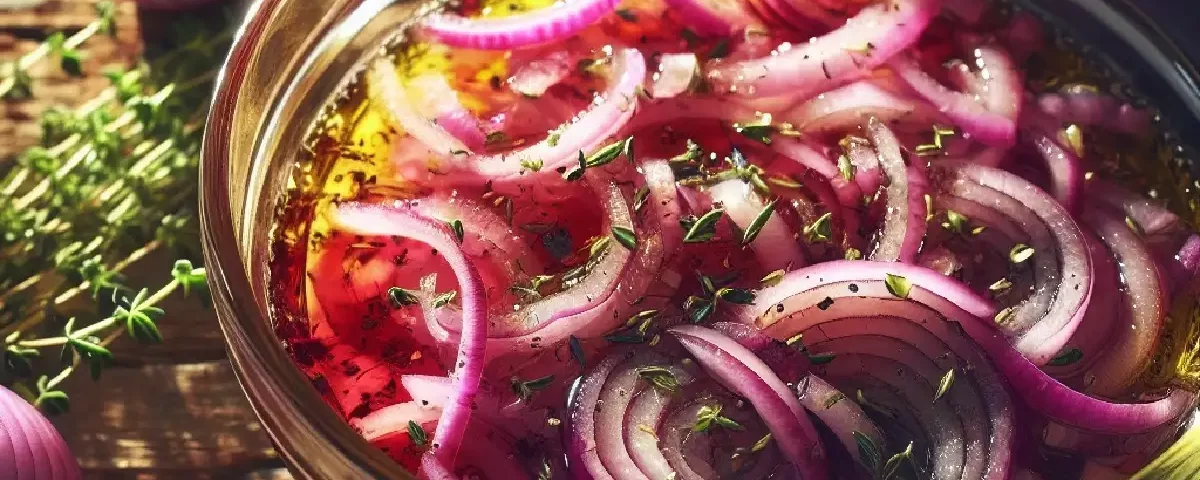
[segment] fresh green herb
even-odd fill
[[[550,462],[546,459],[544,457],[538,470],[537,480],[553,480],[553,473]]]
[[[576,336],[572,335],[569,338],[569,347],[572,357],[579,365],[582,369],[586,367],[585,354],[580,341]]]
[[[521,159],[520,164],[523,169],[533,172],[537,172],[541,170],[544,165],[543,160],[539,159]]]
[[[994,322],[997,324],[1002,326],[1006,324],[1011,321],[1015,314],[1015,310],[1011,307],[1003,309],[994,316]]]
[[[841,155],[838,159],[838,166],[839,172],[844,180],[849,181],[853,181],[856,174],[856,166],[851,161],[849,157],[845,155]]]
[[[751,453],[757,453],[765,449],[770,443],[772,439],[772,433],[767,433],[753,444],[751,448]]]
[[[755,298],[755,294],[749,290],[725,287],[720,289],[715,292],[715,296],[720,299],[734,304],[747,305],[753,304]]]
[[[1126,216],[1124,220],[1129,229],[1139,236],[1145,236],[1145,231],[1141,226],[1136,220],[1129,216]]]
[[[971,234],[975,236],[976,236],[986,231],[987,226],[976,226],[971,230]]]
[[[885,284],[888,291],[893,295],[900,298],[908,298],[911,290],[911,285],[907,278],[889,273],[886,275]]]
[[[710,240],[716,235],[716,226],[717,222],[722,216],[725,211],[721,208],[714,208],[695,221],[686,231],[683,239],[684,243],[702,243]]]
[[[612,226],[611,231],[614,238],[623,246],[630,250],[636,249],[638,241],[635,232],[629,228],[621,226]]]
[[[698,432],[707,432],[715,425],[730,430],[741,431],[745,428],[735,421],[726,417],[720,415],[723,409],[722,405],[718,403],[713,405],[705,405],[700,408],[697,413],[696,422],[693,427],[693,431]]]
[[[634,198],[634,210],[640,212],[647,202],[649,195],[649,189],[646,185],[638,189],[635,193]]]
[[[548,135],[546,140],[548,145],[551,147],[556,147],[561,139],[562,134],[561,128],[550,132]]]
[[[773,119],[771,113],[758,113],[753,121],[745,123],[735,123],[733,127],[735,131],[749,139],[768,145],[772,143],[770,136],[775,130],[772,124]]]
[[[785,274],[785,271],[781,269],[770,272],[759,281],[763,287],[772,287],[778,285],[782,279]]]
[[[508,139],[504,132],[497,131],[495,132],[491,132],[486,135],[485,141],[485,145],[490,146],[500,143],[504,142]]]
[[[660,313],[658,310],[644,310],[632,316],[626,321],[625,326],[631,326],[640,325],[648,320],[652,320],[658,317]]]
[[[610,163],[620,156],[623,152],[632,151],[632,136],[626,139],[608,144],[582,160],[581,168],[593,168],[603,166]]]
[[[1034,249],[1024,244],[1018,243],[1009,251],[1009,258],[1012,263],[1017,264],[1023,263],[1030,259],[1035,253]]]
[[[1063,352],[1052,359],[1048,363],[1048,365],[1055,366],[1065,366],[1075,364],[1083,358],[1083,352],[1077,348],[1072,348]]]
[[[420,303],[419,299],[415,294],[408,290],[398,287],[392,287],[388,289],[387,295],[394,308],[398,308],[406,306],[416,305]]]
[[[873,439],[864,434],[857,431],[851,431],[855,439],[858,449],[859,460],[867,470],[873,474],[877,474],[882,469],[882,451]]]
[[[685,309],[691,322],[695,324],[702,323],[711,316],[715,309],[715,303],[710,300],[698,297],[692,296],[685,303]]]
[[[432,302],[432,306],[435,308],[440,308],[448,304],[454,300],[457,296],[458,292],[456,290],[453,290],[440,294],[435,297]]]
[[[635,154],[635,148],[634,137],[631,135],[624,140],[622,144],[622,153],[627,159],[631,163],[636,163]]]
[[[913,442],[910,441],[904,451],[894,455],[887,461],[882,470],[882,480],[890,480],[896,478],[903,462],[906,461],[912,462]]]
[[[953,385],[955,380],[955,369],[950,369],[945,373],[941,379],[937,390],[932,401],[936,402],[946,394]]]
[[[701,147],[689,138],[686,143],[686,151],[671,158],[669,162],[673,164],[688,164],[693,163],[702,158],[703,154]]]
[[[948,210],[946,213],[946,221],[942,223],[943,228],[954,233],[962,233],[969,220],[966,216],[952,210]]]
[[[820,365],[827,364],[831,362],[836,358],[836,354],[832,353],[822,353],[820,354],[809,354],[808,357],[809,361],[814,365]]]
[[[861,251],[855,248],[850,247],[846,249],[844,253],[844,258],[847,260],[860,260],[863,256]]]
[[[823,405],[825,409],[830,409],[838,403],[846,398],[844,394],[840,392],[835,392],[828,397],[824,402]]]
[[[427,443],[427,435],[423,428],[413,420],[408,420],[407,429],[410,440],[414,446],[421,448],[425,447]]]
[[[465,235],[464,226],[461,220],[456,219],[448,223],[455,237],[456,241],[460,244],[463,242]]]
[[[636,371],[639,377],[647,381],[655,387],[668,392],[673,392],[677,391],[680,385],[674,373],[664,367],[656,366],[647,366],[645,367],[639,367]]]
[[[799,345],[800,349],[805,349],[803,343],[803,333],[800,333],[788,338],[784,343],[789,346],[794,346]]]
[[[989,285],[989,291],[998,294],[1008,291],[1013,285],[1007,278],[1002,278]]]
[[[751,222],[743,234],[741,244],[747,245],[753,242],[757,237],[770,218],[774,211],[778,200],[774,199],[767,204]]]
[[[533,396],[537,392],[548,388],[554,379],[554,375],[548,375],[543,377],[527,381],[522,381],[517,377],[513,377],[510,382],[512,390],[518,397],[524,401],[529,401]]]
[[[827,212],[819,217],[810,224],[803,227],[802,232],[809,243],[819,243],[829,241],[832,237],[832,212]]]

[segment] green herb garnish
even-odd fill
[[[630,228],[619,226],[615,226],[611,228],[611,232],[614,238],[623,246],[630,250],[634,250],[637,246],[638,241],[635,232]]]
[[[741,244],[747,245],[753,242],[757,237],[770,218],[773,213],[777,203],[777,199],[774,199],[766,205],[752,221],[743,234]]]
[[[655,387],[668,392],[674,392],[678,389],[680,385],[674,373],[664,367],[656,366],[639,367],[636,371],[639,377],[647,381]]]
[[[554,375],[548,375],[543,377],[527,381],[523,381],[516,377],[511,378],[511,387],[513,392],[521,399],[525,401],[529,401],[535,393],[548,388],[554,379]]]
[[[900,298],[908,298],[911,290],[911,285],[907,278],[889,273],[886,275],[885,284],[888,291],[893,295]]]

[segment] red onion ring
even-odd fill
[[[383,106],[391,120],[397,123],[407,134],[438,154],[446,154],[457,151],[469,151],[468,146],[445,129],[424,118],[415,108],[392,63],[385,59],[380,59],[372,64],[367,73],[367,80],[370,93],[377,103]]]
[[[1113,331],[1123,316],[1122,309],[1126,306],[1115,259],[1104,243],[1088,230],[1084,231],[1092,261],[1094,282],[1092,298],[1084,317],[1075,333],[1068,342],[1064,350],[1078,349],[1084,356],[1073,364],[1062,366],[1047,365],[1043,368],[1056,378],[1081,391],[1084,380],[1079,377],[1095,363],[1106,355],[1112,343]]]
[[[1158,341],[1168,306],[1164,287],[1152,253],[1126,224],[1121,216],[1104,209],[1087,209],[1083,214],[1083,222],[1095,232],[1116,260],[1119,276],[1123,283],[1120,320],[1111,339],[1110,354],[1102,356],[1085,375],[1095,381],[1085,381],[1084,392],[1108,398],[1122,398],[1127,392],[1128,386],[1133,383],[1150,361]]]
[[[1034,140],[1035,147],[1047,164],[1051,180],[1050,191],[1058,201],[1072,216],[1079,213],[1085,173],[1081,160],[1072,150],[1063,147],[1057,141],[1046,136],[1037,136]]]
[[[64,440],[51,423],[31,405],[19,396],[0,385],[0,467],[9,471],[13,478],[35,480],[71,480],[83,478],[77,463]]]
[[[714,91],[753,96],[791,95],[797,98],[806,98],[864,75],[914,44],[921,33],[937,13],[939,1],[935,0],[898,0],[884,4],[872,4],[835,31],[809,42],[778,49],[780,54],[760,59],[715,66],[708,72],[708,78]],[[866,50],[865,55],[849,50],[860,47]]]
[[[453,47],[486,50],[507,50],[543,44],[567,38],[597,22],[615,8],[618,0],[573,0],[563,4],[504,18],[469,18],[447,13],[437,13],[425,18],[420,25],[419,30],[421,35],[433,41]]]
[[[920,248],[926,231],[925,197],[929,191],[929,183],[919,161],[910,167],[906,167],[898,139],[879,119],[871,118],[866,128],[878,154],[877,158],[885,175],[888,179],[886,209],[882,225],[875,240],[875,245],[868,258],[872,260],[913,263]]]
[[[840,204],[848,208],[857,208],[862,204],[863,192],[859,189],[857,184],[847,180],[843,177],[835,163],[812,147],[802,142],[787,138],[773,140],[771,147],[780,154],[815,172],[824,177],[835,190]]]
[[[941,115],[926,103],[914,101],[896,94],[869,81],[858,81],[820,94],[780,115],[781,120],[791,123],[799,131],[816,134],[851,131],[864,125],[868,119],[874,117],[887,124],[918,125],[924,129],[942,119]]]
[[[1083,89],[1076,88],[1057,93],[1042,94],[1036,101],[1039,111],[1058,124],[1072,123],[1081,126],[1092,126],[1115,132],[1136,135],[1147,135],[1151,126],[1151,116],[1148,112],[1118,100],[1111,96]]]
[[[1090,397],[1073,390],[1050,377],[1011,346],[990,320],[996,313],[995,307],[962,284],[930,270],[906,264],[853,261],[838,261],[818,264],[786,274],[780,284],[759,292],[753,306],[741,314],[743,319],[765,329],[771,337],[779,338],[787,334],[773,332],[804,330],[795,326],[795,322],[817,322],[825,315],[816,305],[828,296],[836,302],[858,298],[886,302],[887,308],[869,302],[861,309],[867,317],[873,312],[886,311],[888,315],[918,322],[930,315],[949,320],[960,326],[989,358],[1014,392],[1019,395],[1033,408],[1050,418],[1065,424],[1113,434],[1131,434],[1153,429],[1177,417],[1190,407],[1190,395],[1182,391],[1174,391],[1165,398],[1147,403],[1117,404]],[[900,301],[886,289],[886,279],[889,274],[904,277],[911,287],[907,301]],[[921,323],[945,342],[961,336],[956,328],[936,322]],[[853,282],[858,292],[852,292],[846,287]]]
[[[483,358],[488,326],[482,280],[461,249],[453,235],[444,224],[437,223],[399,206],[392,206],[351,203],[339,206],[334,212],[332,221],[338,228],[359,234],[384,236],[399,235],[423,242],[438,250],[454,271],[458,281],[463,307],[463,318],[457,357],[453,374],[456,395],[443,409],[430,449],[425,456],[445,465],[452,465],[462,442],[471,413],[471,406],[478,391],[483,369]]]
[[[1014,346],[1036,364],[1043,365],[1056,355],[1073,333],[1082,319],[1090,298],[1092,279],[1091,261],[1081,231],[1068,214],[1055,200],[1031,184],[1010,173],[983,166],[964,163],[938,163],[932,170],[931,177],[939,179],[941,195],[962,198],[994,210],[1001,216],[1007,217],[1018,223],[1028,237],[1028,247],[1033,249],[1032,259],[1036,284],[1035,290],[1015,304],[1002,326],[1006,333],[1014,338]],[[974,218],[986,224],[989,218]]]
[[[804,253],[783,221],[777,214],[772,214],[760,231],[757,238],[749,244],[764,272],[808,265]],[[722,181],[708,189],[714,203],[719,203],[724,206],[726,215],[744,232],[766,206],[749,184],[737,179]]]
[[[890,63],[893,70],[920,95],[951,119],[973,138],[992,146],[1005,147],[1012,145],[1016,138],[1016,125],[1019,117],[1023,90],[1021,76],[1009,55],[994,46],[981,46],[973,50],[975,64],[981,71],[979,84],[968,93],[956,92],[941,84],[927,73],[911,58],[898,58]]]
[[[465,146],[472,150],[482,148],[486,141],[486,136],[480,127],[480,120],[458,101],[458,94],[451,87],[443,75],[433,74],[425,74],[412,79],[407,88],[421,92],[416,103],[416,108],[424,117],[433,119],[434,124],[462,141]]]
[[[729,389],[748,400],[755,408],[773,434],[785,456],[801,473],[804,478],[825,478],[826,465],[825,455],[816,433],[804,410],[793,395],[789,394],[787,386],[759,359],[744,347],[715,331],[692,325],[679,325],[668,330],[695,358],[704,370]]]

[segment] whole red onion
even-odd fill
[[[36,480],[73,480],[82,478],[81,472],[77,463],[65,442],[51,423],[26,401],[4,387],[0,387],[0,472],[5,472],[5,478],[16,478]]]

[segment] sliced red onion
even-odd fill
[[[822,93],[781,115],[780,119],[790,123],[799,131],[814,134],[851,131],[864,125],[868,119],[874,117],[889,125],[901,124],[919,126],[924,129],[942,119],[941,115],[928,104],[907,98],[879,86],[869,81],[857,81],[847,85]]]
[[[863,192],[859,189],[857,184],[844,178],[834,161],[823,155],[812,147],[800,141],[787,138],[773,140],[771,147],[778,153],[823,176],[835,190],[840,204],[848,208],[857,208],[862,204]]]
[[[665,0],[670,10],[679,15],[684,24],[695,33],[708,36],[721,37],[735,35],[748,26],[759,23],[743,3],[738,0]]]
[[[393,206],[350,203],[339,206],[334,212],[332,221],[340,229],[363,235],[391,236],[397,235],[423,242],[438,250],[454,271],[459,285],[459,294],[463,307],[463,317],[458,352],[453,373],[456,396],[444,407],[432,442],[434,446],[426,455],[445,465],[452,465],[461,445],[471,413],[471,406],[477,394],[482,376],[484,351],[487,334],[486,301],[482,279],[466,257],[453,234],[445,224],[430,220],[398,205]]]
[[[1050,174],[1050,191],[1068,213],[1075,215],[1079,213],[1085,173],[1081,160],[1074,152],[1062,146],[1054,139],[1039,135],[1034,140],[1034,145],[1046,163]]]
[[[1004,217],[1016,223],[1022,235],[1014,238],[1027,238],[1026,247],[1032,249],[1032,257],[1019,263],[1032,263],[1035,285],[1030,292],[1009,292],[1005,298],[1019,300],[1000,319],[1000,327],[1014,339],[1014,347],[1037,365],[1043,365],[1056,355],[1074,332],[1086,311],[1092,287],[1092,267],[1083,235],[1068,213],[1055,200],[1035,186],[1010,173],[984,166],[965,163],[939,163],[931,169],[931,178],[937,178],[941,196],[956,197],[986,207],[989,213],[971,218],[975,225],[996,226]]]
[[[996,308],[987,300],[978,296],[965,285],[928,269],[905,264],[856,261],[839,261],[818,264],[788,273],[778,285],[758,292],[754,306],[748,309],[742,318],[757,325],[774,338],[788,338],[790,334],[838,317],[833,313],[844,312],[843,317],[871,317],[883,311],[890,317],[905,318],[928,329],[944,342],[975,341],[978,350],[986,354],[1014,392],[1022,397],[1033,409],[1061,423],[1100,432],[1119,434],[1137,433],[1156,428],[1176,418],[1188,408],[1191,395],[1183,391],[1175,391],[1164,398],[1147,403],[1118,404],[1094,398],[1072,390],[1049,376],[1014,349],[992,323]],[[889,275],[902,278],[910,288],[904,300],[890,293],[887,286]],[[832,308],[820,309],[827,299],[833,300]],[[935,320],[946,319],[953,323],[940,322]]]
[[[510,227],[504,217],[491,210],[485,205],[473,200],[454,195],[446,196],[439,195],[412,201],[408,205],[421,215],[449,223],[457,220],[472,228],[465,231],[462,248],[467,255],[474,259],[492,258],[497,266],[501,267],[508,278],[515,282],[544,273],[543,263],[529,246],[530,242],[523,234]]]
[[[0,385],[0,468],[6,469],[5,475],[11,478],[25,480],[75,480],[83,477],[76,461],[66,443],[50,422],[35,408],[19,396]]]
[[[618,0],[574,0],[519,15],[501,18],[469,18],[447,13],[438,13],[425,18],[420,25],[420,32],[426,38],[452,47],[489,50],[507,50],[543,44],[567,38],[597,22],[615,8]]]
[[[1110,95],[1100,93],[1087,89],[1075,88],[1065,90],[1060,93],[1050,93],[1039,96],[1037,102],[1040,112],[1048,116],[1060,126],[1064,124],[1075,124],[1079,126],[1092,126],[1115,132],[1136,135],[1146,135],[1151,128],[1151,117],[1148,112],[1118,100]]]
[[[808,265],[804,254],[792,233],[777,214],[772,213],[760,230],[756,239],[749,244],[764,271],[770,271]],[[714,203],[719,203],[724,206],[726,214],[742,231],[746,231],[764,209],[766,205],[749,184],[737,179],[730,179],[714,185],[708,189]]]
[[[884,183],[884,173],[881,167],[878,153],[871,146],[856,142],[849,142],[844,153],[854,167],[854,181],[858,184],[860,189],[865,196],[873,196]]]
[[[1168,289],[1173,296],[1183,292],[1190,288],[1200,256],[1200,244],[1181,218],[1155,200],[1134,193],[1110,182],[1098,179],[1088,180],[1085,188],[1088,199],[1123,213],[1130,228],[1138,230],[1142,239],[1154,254],[1160,270],[1169,282]]]
[[[933,0],[898,0],[881,4],[871,4],[835,31],[806,43],[796,45],[786,44],[777,49],[780,53],[765,58],[717,66],[709,71],[708,78],[715,91],[754,96],[791,95],[795,98],[805,98],[861,77],[914,44],[921,33],[937,13],[939,1]]]
[[[508,84],[512,90],[528,97],[540,97],[550,88],[560,83],[570,76],[576,66],[575,56],[565,51],[553,51],[540,58],[518,68],[512,77],[508,79]]]
[[[557,176],[559,167],[569,168],[575,165],[579,151],[590,152],[600,147],[605,140],[618,133],[633,116],[637,105],[637,92],[646,76],[646,64],[640,52],[635,49],[625,49],[613,54],[613,80],[603,97],[596,100],[593,108],[578,115],[570,124],[562,126],[557,134],[529,147],[502,154],[473,156],[456,161],[437,177],[441,181],[451,183],[479,183],[483,180],[491,180],[495,189],[502,190],[506,182],[518,181],[524,177],[547,175]],[[523,161],[543,161],[543,166],[538,173],[529,173],[522,165]]]
[[[1023,90],[1021,76],[1009,55],[997,47],[988,45],[975,48],[973,62],[979,70],[979,85],[966,93],[956,92],[941,84],[926,72],[911,58],[900,58],[891,62],[892,69],[919,94],[950,118],[972,138],[993,146],[1006,147],[1012,145],[1016,138],[1016,124],[1019,117]]]
[[[1123,217],[1105,209],[1091,208],[1084,211],[1082,219],[1099,237],[1116,261],[1119,277],[1122,282],[1120,320],[1113,332],[1109,353],[1098,360],[1085,375],[1084,392],[1109,398],[1122,398],[1150,361],[1158,341],[1168,306],[1164,287],[1152,253],[1126,224]]]
[[[886,207],[882,225],[875,241],[875,245],[868,258],[881,261],[914,262],[925,235],[926,227],[926,213],[925,198],[929,191],[929,185],[923,168],[919,162],[910,167],[906,166],[899,142],[891,130],[877,119],[872,118],[867,125],[867,132],[875,146],[881,168],[888,180]]]
[[[768,11],[780,22],[787,25],[800,32],[809,32],[822,31],[839,24],[845,19],[811,0],[755,0],[765,6],[764,10]]]
[[[802,406],[823,422],[837,437],[843,446],[861,466],[867,463],[861,458],[854,432],[864,435],[879,445],[885,445],[883,437],[878,428],[854,401],[839,402],[827,407],[826,400],[843,394],[820,377],[809,373],[803,373],[794,382],[796,394]],[[804,363],[804,368],[812,368],[800,352],[759,332],[751,326],[739,323],[720,322],[712,325],[713,329],[727,336],[748,349],[770,366],[782,379],[786,375],[780,372],[781,368],[793,368],[798,364]],[[769,360],[778,360],[774,364]]]
[[[847,318],[825,322],[804,332],[805,345],[815,354],[837,355],[833,360],[818,368],[835,384],[847,389],[857,384],[857,376],[873,378],[904,398],[917,415],[922,428],[932,440],[930,450],[935,478],[1004,478],[1008,467],[1013,426],[1008,398],[991,396],[1004,391],[1003,382],[970,342],[944,342],[922,326],[903,318],[892,318],[884,314],[869,318],[872,329],[863,331],[863,318]],[[969,372],[969,377],[957,377],[944,394],[944,398],[934,401],[942,379],[952,369],[957,376]],[[864,393],[869,403],[873,389]],[[830,310],[837,309],[836,300]],[[994,440],[998,448],[991,447]]]
[[[608,471],[598,453],[596,430],[600,426],[597,416],[599,412],[599,401],[607,379],[618,365],[632,356],[632,351],[626,350],[620,353],[608,355],[594,365],[578,382],[568,401],[569,419],[568,435],[566,439],[568,459],[568,466],[574,478],[583,479],[605,480],[615,478]]]
[[[471,150],[482,148],[486,140],[486,136],[480,127],[479,119],[458,102],[458,94],[451,87],[444,76],[439,74],[425,74],[412,79],[407,88],[421,93],[415,96],[417,109],[425,118],[434,119],[433,123],[460,140]]]
[[[661,56],[659,61],[658,70],[651,76],[652,82],[650,90],[652,97],[659,99],[673,98],[689,91],[699,73],[699,64],[695,54],[691,53],[668,53]]]
[[[1092,260],[1094,281],[1092,298],[1084,317],[1075,333],[1064,348],[1063,353],[1078,349],[1082,356],[1078,361],[1063,366],[1047,365],[1043,368],[1056,378],[1080,391],[1085,382],[1081,377],[1082,373],[1108,354],[1114,330],[1125,315],[1122,311],[1126,305],[1116,262],[1107,246],[1086,229],[1085,236],[1089,249],[1089,254]]]
[[[441,397],[439,403],[427,403],[417,400],[391,405],[374,411],[360,419],[354,419],[350,421],[363,438],[370,442],[382,440],[394,435],[401,434],[407,435],[407,425],[410,420],[424,428],[428,428],[435,425],[442,412],[442,406],[448,397]]]
[[[435,153],[443,155],[458,151],[469,151],[468,146],[445,129],[424,117],[416,110],[399,77],[393,64],[384,58],[374,62],[368,71],[367,81],[370,93],[379,105],[383,106],[391,120],[397,123],[405,133],[415,139]]]
[[[803,408],[781,380],[759,359],[743,346],[713,330],[691,325],[679,325],[668,330],[696,359],[706,372],[732,391],[745,398],[753,405],[770,429],[785,456],[801,473],[804,478],[824,478],[827,468],[825,454],[815,430]]]
[[[674,394],[659,388],[644,388],[633,398],[625,423],[626,446],[630,456],[644,475],[650,479],[667,478],[676,473],[660,448],[660,439],[657,434],[658,427],[665,419],[667,408],[673,400]],[[651,427],[650,432],[640,426],[644,425]]]

